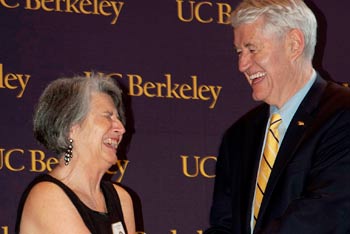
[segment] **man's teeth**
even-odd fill
[[[252,75],[249,76],[250,81],[251,80],[255,80],[254,79],[262,77],[266,75],[266,72],[259,72],[257,73],[256,73]]]
[[[104,141],[105,144],[108,144],[114,147],[115,148],[117,148],[119,144],[118,140],[110,138],[106,139]]]

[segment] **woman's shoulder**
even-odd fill
[[[57,184],[47,180],[41,180],[43,181],[38,181],[34,184],[32,186],[28,192],[28,194],[24,204],[24,209],[23,213],[25,214],[27,209],[33,215],[45,215],[62,211],[63,209],[67,209],[71,203],[69,198],[61,187]]]
[[[49,202],[56,201],[58,202],[64,198],[65,194],[63,190],[55,183],[48,179],[42,179],[45,178],[49,178],[45,176],[41,176],[43,177],[38,177],[34,179],[32,183],[31,183],[27,192],[28,193],[26,201],[26,204],[39,202],[41,204],[45,202]]]
[[[49,180],[35,179],[31,185],[30,190],[29,190],[24,204],[20,226],[23,231],[30,233],[44,233],[43,230],[45,230],[49,233],[70,233],[72,229],[81,233],[88,233],[88,231],[83,223],[79,214],[70,200],[62,188],[57,184]]]
[[[125,188],[120,185],[116,183],[112,183],[112,184],[118,195],[120,200],[122,203],[125,202],[130,202],[132,201],[131,197],[129,193]]]

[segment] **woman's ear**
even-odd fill
[[[74,139],[80,127],[79,124],[75,124],[71,126],[69,133],[69,137],[70,139]]]
[[[292,61],[294,61],[298,59],[303,54],[305,47],[305,42],[304,35],[302,31],[298,29],[293,29],[289,31],[287,35],[287,40],[289,51],[290,57]]]

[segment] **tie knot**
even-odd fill
[[[270,127],[273,127],[274,129],[278,128],[278,127],[281,123],[282,120],[280,114],[276,113],[272,114],[271,118]]]

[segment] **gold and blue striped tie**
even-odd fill
[[[254,225],[255,225],[263,198],[270,174],[274,164],[277,155],[279,143],[279,138],[278,127],[281,123],[282,120],[280,114],[276,113],[271,116],[270,126],[267,135],[264,149],[263,156],[260,163],[260,167],[257,179],[256,189],[255,190],[254,213]]]

